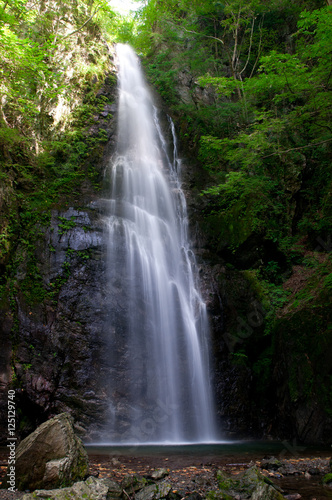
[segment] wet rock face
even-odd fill
[[[81,431],[86,438],[103,418],[107,403],[103,389],[107,376],[103,375],[106,368],[104,327],[107,309],[106,272],[106,234],[104,230],[102,215],[96,202],[91,202],[83,209],[68,208],[62,211],[53,211],[50,224],[38,241],[33,254],[23,261],[18,270],[18,287],[17,302],[19,329],[16,341],[14,367],[16,382],[19,388],[16,399],[24,417],[21,423],[21,431],[23,435],[50,416],[63,411],[69,411],[81,425]],[[31,261],[35,263],[35,278],[34,283],[29,280]],[[43,295],[43,300],[35,296],[35,291]]]

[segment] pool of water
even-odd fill
[[[238,457],[245,456],[249,456],[253,459],[258,456],[262,458],[265,456],[279,456],[279,458],[287,458],[303,456],[329,456],[331,449],[330,447],[317,447],[297,444],[296,442],[280,441],[260,441],[241,440],[237,441],[224,441],[216,443],[211,443],[203,444],[197,443],[187,444],[181,443],[176,445],[172,444],[139,444],[123,445],[106,443],[102,444],[96,443],[84,444],[89,454],[113,455],[129,456],[127,455],[142,456],[191,456],[195,457],[204,456],[212,456],[216,457],[231,456]]]

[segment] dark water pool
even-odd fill
[[[106,444],[91,443],[93,444],[84,443],[88,453],[104,455],[111,454],[112,456],[119,455],[124,456],[128,455],[141,456],[184,456],[201,457],[205,456],[220,457],[228,457],[232,456],[237,459],[242,456],[253,460],[257,457],[272,456],[283,458],[318,456],[330,456],[332,448],[328,446],[324,447],[301,445],[295,442],[283,441],[260,441],[240,440],[238,441],[227,441],[210,444],[147,444],[149,445],[139,444],[123,445],[104,443]]]

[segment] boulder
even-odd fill
[[[140,490],[148,484],[148,483],[147,479],[137,474],[133,474],[135,475],[126,475],[121,482],[121,488],[125,491],[131,495]]]
[[[65,412],[41,424],[37,429],[20,443],[16,452],[16,486],[20,490],[43,488],[51,489],[56,487],[70,485],[74,482],[81,479],[87,474],[88,468],[88,457],[80,439],[75,434],[73,428],[73,420],[71,416]]]
[[[281,461],[274,457],[270,457],[272,458],[264,459],[261,462],[260,468],[261,467],[262,469],[271,470],[277,470],[283,465]]]
[[[135,495],[135,499],[138,500],[158,500],[164,498],[166,498],[171,489],[171,484],[163,481],[156,484],[151,485],[147,486],[142,489]]]
[[[137,475],[128,475],[124,477],[121,483],[121,491],[123,491],[126,498],[131,497],[135,497],[136,500],[158,500],[167,496],[171,489],[171,484],[164,480],[159,481],[169,474],[168,469],[157,469],[147,476],[150,479]],[[153,484],[149,484],[150,480],[158,481]]]
[[[149,479],[153,479],[151,480],[157,481],[169,475],[169,470],[164,468],[160,468],[156,469],[152,472],[144,476],[148,478]]]
[[[109,494],[109,488],[107,482],[101,479],[97,479],[93,477],[89,477],[86,481],[77,482],[70,487],[51,490],[37,490],[34,492],[23,496],[22,500],[32,500],[36,499],[53,500],[81,500],[84,498],[91,500],[112,500],[119,497],[115,497]]]
[[[262,474],[260,472],[256,466],[250,468],[243,474],[242,481],[242,488],[246,489],[252,492],[251,500],[282,500],[284,497],[278,489],[276,485],[268,478]]]
[[[267,483],[262,482],[258,484],[257,485],[254,490],[251,497],[251,500],[281,500],[285,497],[272,486],[267,484]]]
[[[249,498],[252,500],[283,500],[284,497],[273,482],[259,472],[256,466],[248,468],[248,470],[235,476],[229,476],[222,471],[218,471],[217,477],[219,489],[224,496],[228,498],[232,498],[243,497],[240,495],[246,495],[245,498]]]

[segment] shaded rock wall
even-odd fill
[[[292,433],[302,442],[321,442],[325,444],[329,441],[332,435],[332,419],[330,410],[332,401],[331,386],[331,375],[332,341],[330,330],[332,315],[329,292],[322,287],[320,291],[314,298],[312,303],[287,312],[277,319],[274,326],[274,333],[276,345],[272,376],[278,403],[275,414],[275,426],[281,435],[285,433],[285,422],[290,421]]]
[[[18,245],[12,258],[15,275],[0,303],[1,336],[3,348],[0,359],[1,429],[4,442],[7,435],[7,387],[14,387],[16,391],[17,436],[24,437],[53,415],[67,411],[74,417],[80,435],[86,439],[97,439],[98,431],[106,417],[108,402],[106,391],[108,375],[108,363],[104,328],[107,323],[108,299],[106,272],[106,247],[107,233],[105,229],[103,195],[101,191],[97,194],[87,177],[82,183],[77,192],[63,197],[51,211],[41,214],[40,221],[34,228],[30,229],[25,242]],[[117,106],[107,104],[102,112],[94,117],[94,125],[85,132],[89,137],[98,137],[103,130],[109,141],[96,145],[92,158],[87,158],[87,170],[92,164],[100,178],[100,185],[104,184],[104,172],[116,139],[116,122],[111,113]],[[114,103],[118,97],[114,78],[107,77],[97,96]]]
[[[52,211],[51,225],[46,230],[43,237],[38,243],[34,254],[47,294],[42,304],[29,304],[19,287],[26,277],[26,261],[19,267],[18,292],[16,299],[19,324],[19,329],[14,342],[15,347],[13,367],[17,385],[20,390],[18,394],[18,407],[23,414],[22,429],[24,433],[34,424],[34,419],[41,421],[56,413],[70,411],[83,426],[100,419],[106,403],[103,393],[101,376],[103,368],[103,329],[105,318],[105,256],[106,246],[101,215],[96,202],[92,201],[79,210],[69,206],[68,210]],[[62,233],[59,226],[64,225],[66,220],[74,226]]]

